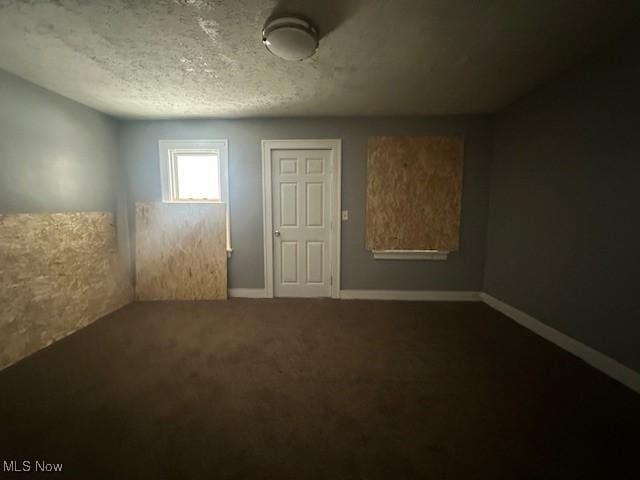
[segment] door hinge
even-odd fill
[[[333,283],[333,276],[331,273],[330,278],[330,284],[332,287]]]

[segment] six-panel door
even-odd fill
[[[330,208],[331,150],[272,150],[272,169],[274,273],[274,296],[279,297],[327,297],[331,295],[330,237],[331,227]]]

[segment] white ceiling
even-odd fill
[[[136,118],[434,114],[491,112],[507,104],[545,78],[569,67],[638,17],[638,0],[199,0],[147,1],[125,0],[101,1],[76,0],[22,1],[0,0],[0,67],[51,90],[111,115]],[[261,27],[274,10],[304,14],[317,23],[322,37],[317,55],[303,62],[287,62],[270,55],[261,44]]]

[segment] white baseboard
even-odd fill
[[[480,301],[479,292],[471,291],[413,291],[391,290],[340,290],[340,299],[394,300],[421,301]],[[236,298],[266,298],[266,289],[259,289],[232,288],[228,290],[229,297]]]
[[[266,289],[256,289],[236,288],[228,289],[228,293],[229,297],[236,298],[266,298]]]
[[[519,324],[581,359],[593,367],[640,394],[640,373],[637,372],[602,353],[549,326],[525,313],[483,292],[480,295],[480,299],[489,306],[509,317]]]
[[[340,290],[340,299],[390,300],[421,301],[479,301],[479,292],[471,291],[415,291],[393,290]]]

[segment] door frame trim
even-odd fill
[[[340,298],[340,277],[341,267],[340,263],[341,249],[341,139],[292,139],[290,140],[262,140],[262,183],[264,267],[265,297],[270,298],[274,297],[273,239],[272,234],[273,227],[272,206],[272,150],[283,149],[305,149],[330,150],[332,155],[330,208],[331,222],[331,229],[329,245],[332,283],[331,284],[331,298]]]

